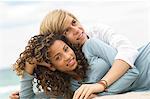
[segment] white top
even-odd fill
[[[87,30],[87,34],[91,37],[95,37],[98,38],[111,46],[117,49],[118,52],[115,58],[116,59],[120,59],[126,62],[132,67],[133,67],[135,61],[138,56],[139,52],[137,50],[135,46],[133,46],[131,42],[125,37],[119,34],[115,33],[113,29],[106,25],[101,25],[103,24],[99,25],[93,26],[89,28],[89,27],[85,30]]]

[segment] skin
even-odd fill
[[[35,62],[36,64],[40,64],[49,68],[50,70],[55,71],[56,69],[63,72],[70,74],[72,74],[73,70],[76,69],[78,63],[77,62],[76,57],[74,52],[67,44],[60,40],[56,40],[50,47],[48,50],[50,54],[49,54],[51,62],[51,64],[48,64],[44,62],[42,63],[36,63],[36,60]],[[36,66],[37,65],[32,65],[28,63],[26,63],[25,71],[26,71],[30,74],[32,75],[33,73],[33,71]]]
[[[11,99],[19,99],[19,92],[18,91],[14,91],[14,93],[13,91],[9,97]]]
[[[69,41],[70,42],[73,44],[76,44],[83,45],[87,39],[87,35],[84,30],[80,23],[76,20],[71,17],[68,17],[67,21],[65,23],[66,28],[64,32],[63,33],[63,34]]]
[[[77,62],[76,57],[74,52],[67,44],[60,40],[56,40],[53,45],[49,48],[50,56],[49,54],[50,58],[52,67],[50,68],[54,68],[60,71],[67,73],[72,72],[77,66]]]

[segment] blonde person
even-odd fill
[[[94,38],[88,39],[86,35],[83,35],[87,38],[79,46],[75,48],[74,45],[70,44],[67,39],[63,36],[49,33],[47,34],[43,35],[37,35],[31,38],[28,44],[25,48],[25,51],[21,53],[19,59],[15,62],[14,68],[17,73],[22,76],[21,82],[20,97],[22,99],[36,99],[43,98],[47,99],[51,98],[64,99],[90,99],[97,96],[108,95],[123,93],[131,91],[145,91],[150,90],[149,85],[150,87],[150,80],[147,74],[150,74],[150,59],[149,61],[150,55],[150,43],[144,46],[139,49],[140,53],[136,61],[134,66],[127,71],[124,75],[109,87],[104,82],[106,81],[99,81],[108,71],[111,67],[117,52],[116,50],[110,46],[99,40]],[[33,93],[33,88],[32,81],[36,81],[38,90],[44,90],[37,93]],[[45,68],[41,63],[45,62],[48,64]],[[105,89],[105,93],[101,91]],[[39,63],[41,65],[35,65]],[[33,65],[29,65],[29,63]],[[144,78],[144,83],[143,81]]]
[[[135,65],[133,65],[138,55],[138,52],[130,42],[129,40],[124,37],[120,35],[115,33],[110,27],[105,26],[101,26],[93,29],[88,29],[91,30],[90,32],[85,30],[84,29],[81,25],[77,18],[71,13],[64,10],[58,9],[57,11],[57,9],[47,14],[47,15],[43,20],[40,29],[40,34],[43,34],[47,32],[55,33],[59,33],[64,35],[72,44],[78,44],[79,42],[83,42],[84,38],[83,34],[87,34],[90,37],[94,36],[103,41],[107,44],[111,46],[116,49],[117,49],[117,54],[111,68],[108,72],[101,80],[106,81],[103,83],[107,83],[107,86],[109,86],[112,84],[123,75],[125,74],[127,70],[131,67],[131,68]],[[104,91],[104,89],[100,89],[103,91]],[[73,39],[77,38],[76,39],[76,40]],[[13,97],[13,95],[10,96]]]

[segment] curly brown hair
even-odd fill
[[[76,48],[74,45],[70,44],[66,38],[62,35],[55,33],[56,34],[50,33],[46,33],[43,35],[37,35],[33,37],[29,40],[28,44],[25,48],[25,49],[20,55],[16,62],[13,66],[14,69],[18,75],[23,75],[23,73],[25,69],[25,63],[27,62],[31,64],[34,64],[34,62],[33,58],[37,60],[35,61],[41,62],[46,61],[44,62],[51,63],[51,61],[49,58],[48,50],[51,46],[57,40],[61,40],[68,44],[74,51],[78,62],[78,66],[77,67],[74,71],[83,79],[86,77],[86,71],[88,67],[88,63],[83,54],[80,48]],[[72,93],[69,87],[70,87],[70,81],[71,75],[69,75],[63,72],[57,71],[59,70],[53,71],[52,71],[43,66],[37,65],[35,69],[34,68],[34,73],[33,73],[36,79],[37,87],[40,91],[40,86],[42,86],[42,88],[45,92],[55,96],[69,96],[68,93]]]

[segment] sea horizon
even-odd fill
[[[5,68],[1,68],[0,71],[0,81],[1,79],[0,84],[0,95],[1,99],[8,99],[10,94],[11,94],[11,92],[15,91],[20,89],[19,78],[16,74],[15,71],[12,71],[14,70],[8,67]]]

